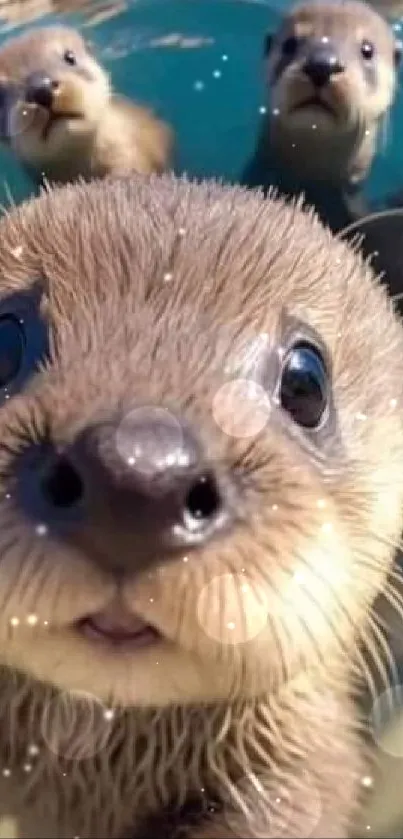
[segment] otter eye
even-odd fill
[[[364,40],[361,45],[361,53],[364,59],[369,60],[373,59],[374,51],[374,46],[370,41]]]
[[[11,384],[18,375],[21,369],[24,357],[25,341],[25,336],[22,326],[14,316],[5,315],[0,318],[0,388],[4,388]]]
[[[281,405],[291,416],[295,422],[307,429],[313,429],[319,427],[328,405],[329,386],[328,373],[323,359],[318,349],[309,343],[300,343],[293,347],[286,357],[282,372],[280,388],[280,399]]]
[[[76,57],[73,51],[71,50],[66,50],[63,57],[65,62],[71,66],[75,66],[77,62]]]
[[[297,36],[290,36],[284,40],[282,44],[282,51],[284,55],[290,58],[296,54],[298,48],[299,42]]]

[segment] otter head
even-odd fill
[[[276,146],[283,151],[289,160],[300,160],[319,177],[322,168],[331,177],[362,176],[366,174],[373,156],[375,143],[380,121],[387,115],[395,95],[397,67],[400,61],[401,45],[395,38],[392,30],[379,14],[365,3],[352,0],[320,3],[313,0],[293,7],[275,35],[266,35],[264,50],[270,96],[271,120]]]
[[[192,183],[166,176],[99,181],[55,190],[14,211],[0,223],[0,662],[8,669],[68,691],[81,691],[125,705],[148,706],[209,702],[263,695],[302,673],[338,674],[352,655],[356,639],[365,634],[370,606],[388,571],[403,519],[402,332],[383,290],[376,285],[369,268],[346,245],[332,237],[313,216],[297,207],[238,188]]]
[[[108,76],[92,55],[87,44],[79,33],[67,27],[48,27],[27,32],[6,42],[0,50],[0,90],[3,99],[2,118],[2,134],[13,150],[24,163],[36,169],[70,157],[80,151],[80,144],[87,141],[95,130],[110,96],[110,86]]]

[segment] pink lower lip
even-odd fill
[[[146,624],[134,631],[125,630],[111,627],[107,629],[100,625],[95,617],[82,619],[77,625],[83,635],[99,642],[107,642],[114,645],[129,645],[133,648],[138,648],[148,646],[155,643],[160,637],[158,632],[152,627]]]

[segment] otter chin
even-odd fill
[[[187,837],[347,837],[355,821],[366,762],[355,696],[370,677],[368,649],[382,670],[383,639],[371,613],[375,597],[386,588],[402,526],[403,494],[403,333],[386,293],[365,261],[299,205],[245,189],[155,175],[111,178],[52,189],[4,216],[0,222],[0,762],[0,824],[13,818],[17,837]]]

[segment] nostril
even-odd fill
[[[216,482],[213,476],[207,474],[198,478],[191,487],[186,497],[185,504],[186,516],[197,526],[208,522],[217,516],[221,508],[221,496]]]
[[[53,90],[57,90],[59,87],[59,82],[55,80],[54,79],[51,83],[51,87]]]
[[[74,507],[81,501],[84,494],[84,487],[80,476],[72,464],[66,458],[61,457],[52,467],[42,482],[42,489],[48,502],[53,506],[59,508],[68,509]]]

